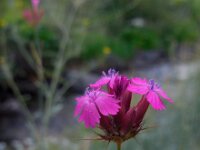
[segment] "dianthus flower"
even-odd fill
[[[40,0],[31,0],[32,5],[32,9],[30,9],[24,10],[23,15],[23,16],[28,23],[33,26],[36,26],[40,21],[44,13],[44,11],[40,9],[39,10],[39,6]]]
[[[153,80],[149,80],[149,82],[145,79],[137,78],[133,78],[132,80],[131,78],[131,83],[128,88],[131,92],[142,95],[145,95],[147,100],[151,105],[154,109],[159,110],[161,110],[166,109],[166,108],[160,98],[161,97],[162,97],[168,101],[172,103],[174,101],[170,98],[169,98],[162,88]]]
[[[90,85],[90,90],[86,90],[85,95],[76,98],[77,104],[75,110],[75,116],[79,116],[79,121],[84,122],[86,127],[90,127],[93,128],[97,127],[101,129],[104,133],[98,134],[103,140],[115,142],[118,146],[118,149],[120,149],[122,143],[127,140],[134,137],[143,129],[142,123],[146,112],[150,104],[153,108],[157,110],[162,110],[166,108],[159,97],[162,97],[170,102],[174,102],[167,95],[159,85],[152,80],[147,81],[146,79],[136,78],[129,79],[127,76],[121,75],[113,69],[109,69],[107,75],[104,71],[102,77],[94,83]],[[141,98],[139,102],[135,105],[131,107],[131,102],[133,94],[140,94]]]
[[[112,96],[114,95],[111,95],[102,91],[98,90],[91,90],[87,89],[84,96],[78,97],[76,98],[77,102],[77,104],[75,112],[75,116],[79,114],[81,114],[79,120],[81,123],[82,121],[84,122],[86,127],[95,127],[100,121],[101,115],[107,116],[112,115],[116,115],[119,110],[120,106],[118,105],[119,101]]]

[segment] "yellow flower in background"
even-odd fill
[[[0,28],[2,28],[6,26],[6,24],[5,20],[1,19],[0,20]]]
[[[82,22],[83,26],[88,27],[90,24],[90,20],[88,18],[84,18],[83,20],[82,18]]]
[[[109,55],[111,52],[111,48],[107,46],[106,45],[103,49],[103,54],[105,55]]]

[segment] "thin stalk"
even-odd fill
[[[45,110],[43,124],[44,122],[44,134],[47,134],[47,129],[49,120],[51,116],[52,104],[53,106],[55,94],[57,86],[59,82],[59,81],[64,65],[68,59],[70,57],[66,57],[66,47],[68,43],[70,34],[69,31],[71,31],[72,25],[74,21],[76,12],[77,12],[77,8],[74,8],[74,10],[71,15],[69,19],[68,26],[67,30],[66,30],[63,32],[64,34],[62,41],[60,42],[59,51],[58,56],[57,54],[58,61],[56,62],[51,84],[49,90],[47,90],[46,97]]]
[[[26,105],[26,100],[22,94],[16,82],[15,81],[9,65],[7,59],[7,50],[6,43],[5,39],[3,39],[1,44],[5,47],[3,48],[4,52],[4,58],[3,56],[2,64],[0,64],[0,66],[2,69],[2,71],[9,86],[13,92],[13,93],[16,97],[16,98],[22,107],[22,109],[26,117],[26,120],[28,124],[30,131],[30,132],[32,136],[34,141],[36,142],[38,140],[37,135],[36,128],[34,120],[34,118],[28,108],[27,103]],[[24,50],[26,52],[23,46],[21,45],[24,45],[20,42],[18,46],[19,46],[19,50],[23,50],[21,51],[19,51],[23,54],[26,54],[24,55],[23,55],[31,67],[34,68],[34,65],[31,58],[25,56],[29,56],[28,53],[23,53]],[[15,36],[17,37],[16,39],[18,43],[20,41],[18,35],[18,34],[13,31],[12,33],[15,38]]]
[[[10,87],[15,95],[17,99],[20,103],[23,109],[26,116],[27,116],[27,120],[32,134],[34,136],[32,136],[36,141],[36,130],[34,124],[34,119],[27,107],[26,102],[19,89],[17,85],[14,80],[9,68],[9,67],[6,62],[2,65],[2,69],[4,73],[9,86],[10,86]]]
[[[20,53],[24,58],[30,67],[35,70],[35,66],[33,60],[31,56],[27,50],[26,48],[25,50],[24,44],[25,46],[24,40],[20,37],[18,32],[18,28],[14,28],[14,30],[12,30],[12,36],[15,41],[16,41],[18,49]]]
[[[117,150],[121,150],[121,142],[117,142],[116,145],[117,143]]]
[[[44,69],[42,55],[42,51],[40,46],[39,33],[38,34],[39,30],[39,26],[37,26],[37,28],[35,30],[35,45],[32,45],[31,48],[32,56],[34,59],[36,66],[36,70],[35,70],[37,74],[38,79],[37,88],[38,86],[38,91],[39,107],[40,111],[42,112],[43,104],[43,94],[45,89],[44,88]]]

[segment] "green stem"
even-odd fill
[[[121,150],[121,142],[117,142],[117,150]]]
[[[7,81],[8,84],[12,90],[20,104],[21,104],[23,110],[26,115],[28,124],[29,126],[34,139],[35,140],[37,139],[36,134],[36,129],[34,123],[34,119],[30,111],[29,110],[25,99],[21,93],[19,88],[15,81],[14,80],[13,76],[11,72],[7,62],[6,62],[2,65],[2,69],[5,75],[5,77]]]

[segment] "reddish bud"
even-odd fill
[[[136,117],[133,123],[135,127],[136,126],[139,126],[141,123],[148,108],[149,104],[149,103],[144,95],[142,98],[138,103],[135,108],[136,113]]]

